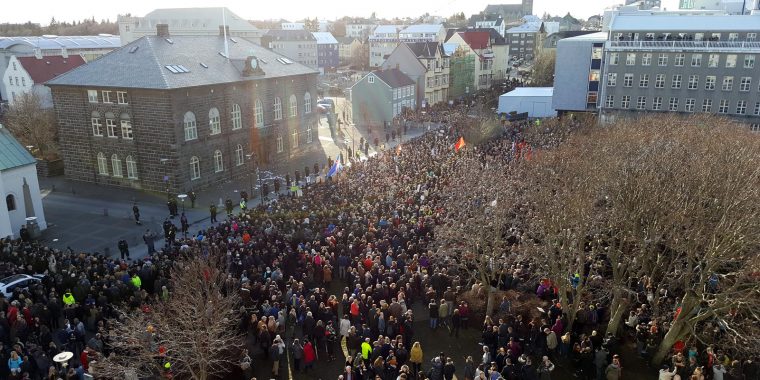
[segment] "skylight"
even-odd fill
[[[218,52],[219,55],[225,58],[229,58],[228,57],[224,52]]]
[[[207,66],[206,64],[201,62],[200,65],[204,68],[208,68],[208,64]]]
[[[287,58],[283,57],[279,58],[277,58],[277,61],[284,65],[288,65],[294,63],[294,62]]]
[[[174,43],[172,39],[170,38],[165,38],[165,41],[169,43],[169,44],[173,44]]]
[[[238,41],[234,38],[231,37],[230,40],[231,41],[234,43],[238,43]]]
[[[128,52],[130,53],[134,53],[139,49],[139,45],[135,45],[137,46],[132,46],[129,50]]]
[[[166,68],[171,72],[174,74],[187,73],[191,71],[182,65],[166,65],[165,68]]]

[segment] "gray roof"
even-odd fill
[[[11,135],[7,128],[3,127],[0,130],[0,171],[7,170],[36,163],[36,161],[32,155]]]
[[[419,58],[434,58],[436,55],[436,50],[440,51],[441,56],[448,56],[445,52],[441,43],[437,42],[419,42],[415,43],[405,43],[415,55]]]
[[[312,33],[306,30],[291,30],[275,29],[271,29],[264,35],[274,41],[280,40],[287,41],[305,40],[308,41],[316,41],[316,39]]]
[[[172,89],[251,80],[317,73],[315,70],[296,62],[286,64],[277,60],[285,57],[242,38],[228,38],[229,60],[223,56],[225,50],[223,36],[172,36],[168,39],[156,36],[145,36],[88,64],[79,67],[48,82],[47,85],[60,85],[160,89]],[[265,75],[243,77],[241,63],[249,56],[256,56]],[[173,73],[166,65],[181,65],[190,71],[186,73]]]
[[[626,15],[620,14],[613,18],[609,29],[614,32],[633,31],[650,31],[695,32],[710,31],[714,32],[723,31],[742,31],[755,32],[760,30],[760,14],[752,15],[642,15]]]
[[[505,33],[536,33],[540,31],[543,23],[541,21],[537,22],[530,21],[532,22],[527,22],[521,25],[508,29]]]
[[[400,31],[399,33],[438,33],[443,28],[443,24],[414,24],[416,25],[411,25]]]
[[[313,37],[314,36],[316,40],[318,45],[321,44],[338,44],[338,40],[329,32],[312,32]]]
[[[371,73],[375,75],[381,80],[387,84],[392,88],[396,88],[415,84],[415,82],[402,72],[398,69],[394,69],[384,70],[376,70]]]
[[[114,49],[120,47],[121,45],[119,36],[106,35],[88,36],[57,36],[47,35],[45,36],[30,36],[8,37],[0,37],[0,49],[6,49],[14,45],[21,44],[44,50],[67,48],[72,50],[79,49]]]
[[[200,8],[169,8],[157,9],[147,14],[143,17],[137,17],[139,29],[151,29],[155,28],[155,24],[160,23],[168,24],[170,29],[177,28],[177,29],[188,28],[199,30],[203,30],[218,31],[219,26],[225,23],[230,30],[241,30],[254,31],[258,29],[246,20],[225,7],[204,7]]]

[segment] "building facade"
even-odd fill
[[[542,44],[545,33],[542,21],[530,21],[518,26],[511,28],[506,31],[506,38],[509,45],[510,52],[510,56],[529,60],[535,58]]]
[[[125,45],[144,36],[155,35],[156,25],[165,24],[171,28],[173,35],[200,36],[214,36],[219,34],[220,28],[226,25],[228,36],[245,38],[260,45],[264,32],[243,18],[235,14],[225,7],[208,7],[206,8],[173,8],[157,9],[142,17],[128,16],[118,16],[117,21],[119,25],[119,36],[121,40],[121,45]]]
[[[339,65],[340,61],[339,52],[339,43],[335,37],[329,32],[312,32],[312,34],[316,40],[317,48],[317,59],[318,67],[321,72],[330,71],[335,71]]]
[[[402,42],[412,43],[417,42],[444,42],[446,34],[446,30],[442,24],[414,24],[416,25],[411,25],[403,29],[399,32],[399,41]]]
[[[69,56],[78,55],[88,62],[108,53],[121,46],[118,36],[103,35],[95,36],[55,36],[48,35],[44,36],[18,37],[0,37],[0,74],[6,71],[12,57],[49,56]],[[4,82],[0,80],[0,100],[9,101],[10,94],[6,90]]]
[[[66,175],[69,179],[108,185],[160,191],[182,192],[252,175],[255,166],[280,167],[293,163],[304,164],[303,155],[316,148],[317,134],[316,93],[317,71],[245,40],[218,36],[172,36],[160,31],[158,36],[144,37],[94,62],[71,71],[48,82],[52,90]]]
[[[346,33],[345,37],[351,37],[363,39],[367,39],[372,33],[376,25],[367,21],[355,20],[346,24]]]
[[[47,108],[52,107],[52,97],[49,88],[43,84],[49,80],[84,64],[84,60],[80,55],[67,56],[44,56],[38,55],[31,57],[21,57],[11,56],[8,67],[2,77],[3,84],[9,93],[8,101],[11,106],[24,94],[33,94],[39,98],[42,107]]]
[[[459,54],[469,55],[473,55],[474,68],[471,85],[465,87],[465,92],[470,93],[478,90],[490,88],[493,83],[494,75],[494,61],[496,57],[493,47],[491,37],[491,30],[486,30],[482,31],[474,31],[456,32],[448,39],[447,43],[457,44],[461,50]],[[452,71],[452,75],[456,75],[456,71]]]
[[[505,22],[509,23],[520,20],[524,16],[533,14],[533,0],[522,0],[521,3],[515,4],[488,4],[482,13],[486,15],[500,15]]]
[[[416,102],[420,107],[424,107],[448,100],[448,94],[450,70],[449,56],[445,52],[441,43],[435,42],[421,43],[401,43],[386,60],[382,67],[385,71],[396,67],[416,83]]]
[[[340,65],[349,65],[366,64],[367,62],[363,60],[364,56],[363,51],[365,49],[365,45],[360,38],[353,37],[337,37],[338,43]]]
[[[375,28],[372,34],[369,38],[369,62],[370,68],[380,68],[387,57],[396,47],[399,43],[399,32],[404,26],[390,25],[380,25]]]
[[[415,108],[415,82],[398,69],[378,70],[369,73],[351,87],[350,96],[354,123],[366,126],[371,125],[377,126],[392,122],[393,118],[401,113],[404,108]]]
[[[262,38],[262,45],[301,64],[314,68],[318,68],[318,56],[317,41],[310,31],[303,30],[269,30],[266,35]]]
[[[36,160],[10,133],[7,129],[0,124],[0,196],[4,202],[0,206],[0,237],[19,237],[20,227],[27,224],[27,218],[34,217],[36,223],[41,231],[47,228],[36,170]]]

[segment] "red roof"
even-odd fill
[[[474,50],[478,50],[487,48],[490,44],[490,36],[489,32],[483,32],[479,31],[477,32],[474,31],[470,32],[459,32],[465,42]]]
[[[84,59],[79,55],[70,55],[66,58],[57,54],[56,56],[44,56],[40,59],[33,56],[25,57],[18,57],[19,62],[31,77],[35,84],[41,84],[45,82],[84,64]]]

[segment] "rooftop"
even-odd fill
[[[90,36],[61,36],[48,35],[44,36],[0,37],[0,49],[6,49],[14,45],[21,44],[44,50],[59,49],[66,48],[70,50],[79,49],[114,49],[120,47],[121,45],[119,36],[106,35]]]
[[[16,57],[21,65],[27,72],[35,83],[40,84],[45,82],[80,66],[85,64],[84,59],[79,55],[71,55],[67,57],[57,55],[55,56],[44,56],[40,59],[33,56],[25,57]]]
[[[608,36],[608,32],[592,32],[594,33],[585,34],[567,38],[563,38],[562,41],[588,41],[603,42],[607,40]]]
[[[417,24],[415,25],[411,25],[400,31],[400,33],[438,33],[443,28],[443,24]]]
[[[36,163],[36,161],[32,155],[13,137],[6,127],[0,127],[0,171],[3,171]]]
[[[394,33],[398,33],[399,30],[403,28],[403,26],[393,25],[378,25],[373,32],[373,35],[381,34]]]
[[[166,38],[155,36],[145,36],[90,63],[79,67],[48,82],[47,85],[60,85],[158,89],[173,89],[243,81],[317,73],[316,70],[285,58],[281,55],[241,38],[228,38],[229,59],[224,56],[225,49],[224,38],[220,36],[173,36]],[[242,73],[245,59],[250,55],[258,58],[264,75],[243,77]]]
[[[719,32],[724,31],[760,31],[760,14],[750,15],[683,15],[667,14],[659,15],[655,13],[646,15],[624,14],[618,15],[611,20],[610,31],[615,32],[640,31],[700,32],[705,31]]]
[[[338,44],[338,40],[329,32],[312,32],[312,34],[316,40],[318,45],[319,44]]]
[[[483,31],[467,31],[465,32],[457,32],[461,37],[473,50],[484,49],[488,48],[490,45],[490,33]]]
[[[542,26],[542,21],[536,22],[527,22],[521,25],[508,29],[505,33],[534,33],[539,32]]]
[[[435,42],[417,42],[415,43],[406,43],[410,50],[419,58],[431,58],[435,57],[438,51],[443,56],[448,56],[445,52],[441,43]]]
[[[501,96],[512,97],[553,97],[553,87],[519,87],[507,93],[501,95]]]
[[[461,32],[484,32],[489,34],[491,41],[493,45],[505,45],[506,41],[503,36],[500,35],[499,32],[492,28],[459,28],[455,29],[448,29],[446,39],[447,40],[456,33]]]
[[[398,69],[393,68],[388,70],[379,70],[371,72],[377,77],[392,88],[396,88],[406,86],[413,85],[416,83]]]
[[[217,31],[220,25],[226,24],[230,30],[234,30],[238,31],[243,30],[253,31],[258,29],[246,20],[225,7],[202,7],[198,8],[167,8],[157,9],[147,14],[143,17],[136,17],[138,30],[151,29],[155,28],[155,24],[168,24],[170,28],[179,30],[184,28],[199,29]]]
[[[306,30],[293,30],[275,29],[271,29],[267,31],[266,36],[274,40],[282,40],[287,41],[300,40],[315,41],[316,39],[314,35],[310,32]]]

